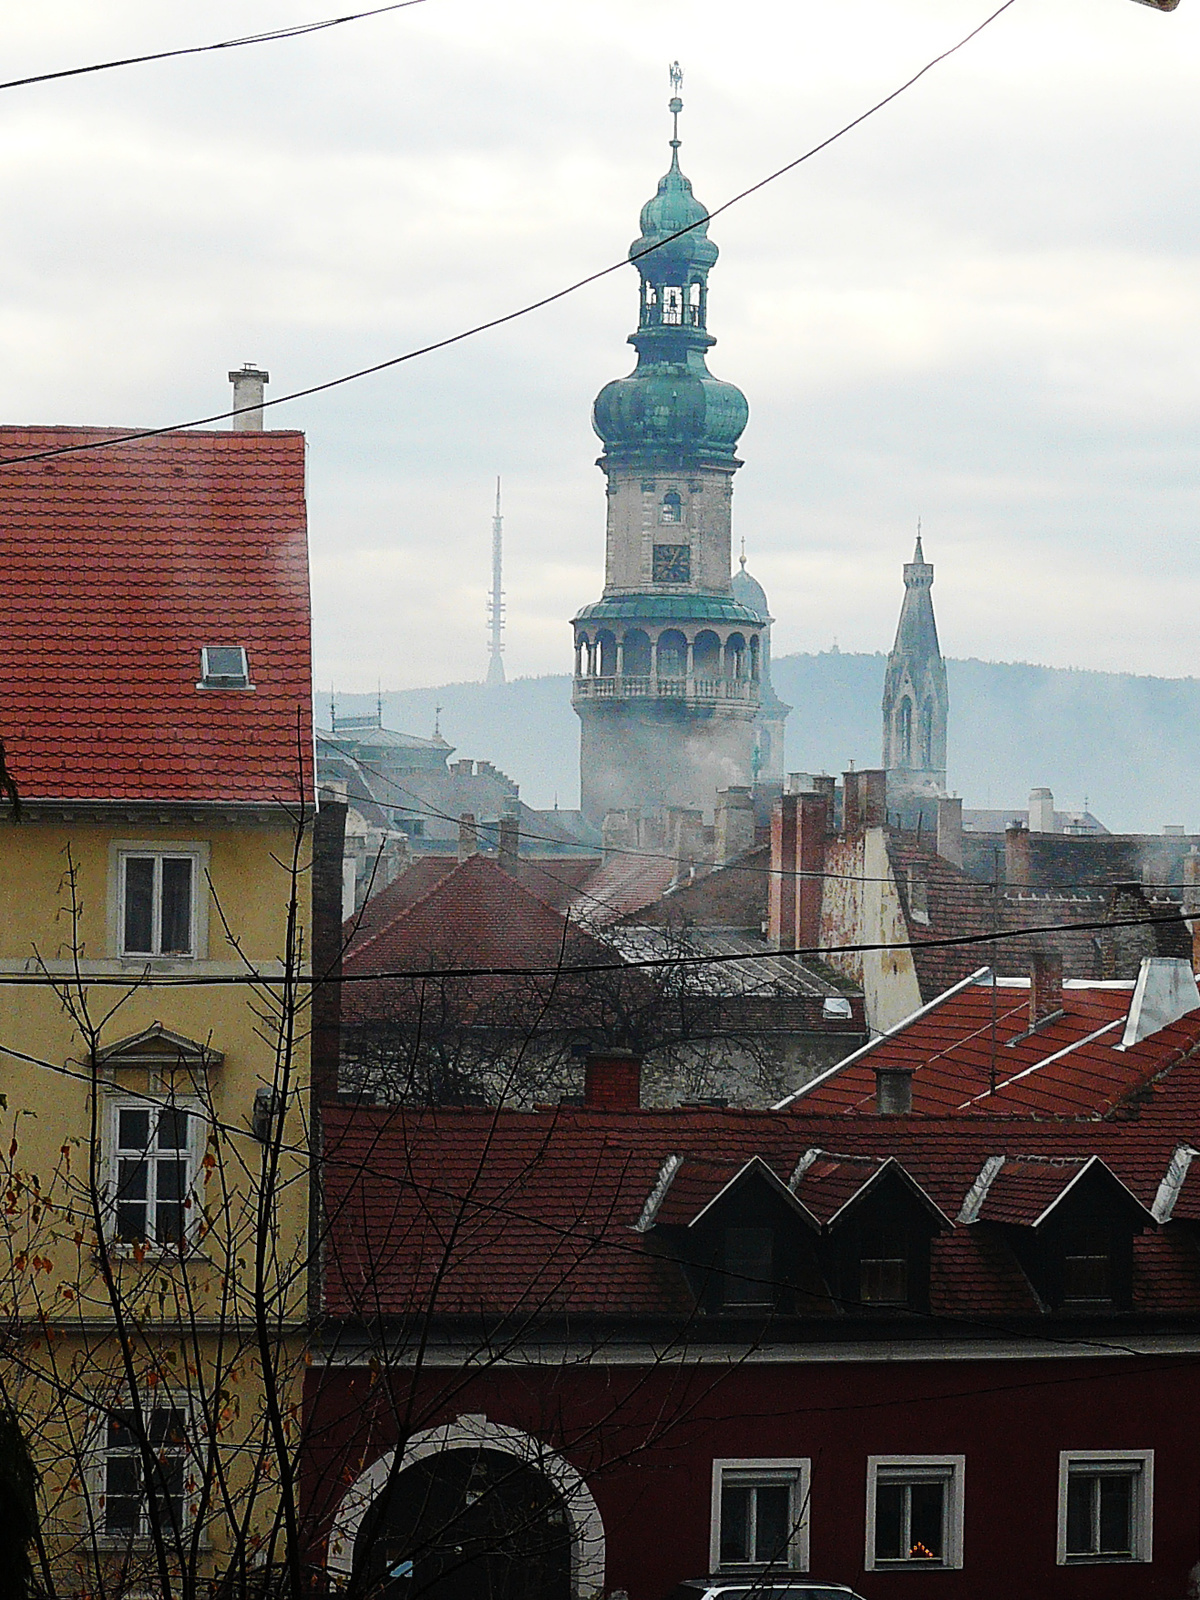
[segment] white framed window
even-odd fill
[[[1110,1562],[1148,1562],[1152,1560],[1153,1530],[1153,1450],[1133,1451],[1064,1451],[1060,1453],[1058,1516],[1058,1565]]]
[[[109,1107],[109,1211],[111,1240],[117,1245],[146,1245],[157,1250],[177,1250],[194,1240],[200,1216],[196,1188],[202,1120],[195,1105],[173,1101],[168,1103],[133,1098],[114,1100]]]
[[[867,1571],[957,1569],[962,1567],[965,1455],[927,1455],[923,1456],[870,1456],[867,1465],[867,1490],[865,1566]]]
[[[765,1568],[802,1572],[808,1570],[809,1553],[811,1461],[806,1458],[738,1459],[714,1459],[713,1466],[710,1547],[710,1570],[714,1572],[759,1571]]]
[[[185,1400],[163,1395],[142,1406],[140,1416],[133,1406],[109,1410],[97,1420],[97,1450],[93,1475],[100,1535],[105,1542],[129,1543],[150,1539],[155,1521],[168,1542],[188,1528],[192,1514],[190,1486],[190,1412]]]
[[[196,689],[252,689],[248,659],[244,646],[208,646],[201,649],[201,677]]]
[[[207,956],[207,879],[209,845],[190,842],[116,841],[110,848],[110,882],[109,915],[110,947],[119,956],[132,960],[193,960]]]

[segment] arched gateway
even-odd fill
[[[590,1600],[602,1592],[604,1581],[604,1531],[597,1506],[583,1479],[568,1463],[529,1434],[466,1415],[454,1423],[413,1436],[398,1466],[390,1451],[365,1470],[346,1493],[332,1523],[327,1564],[332,1575],[346,1577],[357,1571],[374,1600],[537,1600]]]

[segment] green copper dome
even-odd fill
[[[736,444],[748,421],[748,403],[739,389],[712,376],[705,366],[703,354],[698,352],[682,363],[640,360],[633,375],[607,383],[594,402],[593,426],[610,454],[652,453],[734,462]]]
[[[605,385],[593,405],[593,427],[604,443],[607,459],[644,467],[737,464],[735,446],[749,419],[748,403],[738,387],[713,377],[706,367],[706,352],[716,342],[707,330],[707,278],[719,252],[707,235],[708,214],[679,165],[678,117],[683,102],[674,97],[669,104],[676,122],[670,167],[640,214],[641,235],[629,249],[641,281],[639,329],[629,338],[640,358],[634,373]]]
[[[673,150],[670,168],[660,180],[656,195],[643,206],[640,216],[640,237],[630,246],[629,255],[636,263],[643,259],[650,275],[660,279],[670,274],[663,269],[696,266],[706,273],[718,259],[718,248],[707,236],[707,210],[694,196],[690,180],[680,170],[678,154],[679,140],[672,140]]]

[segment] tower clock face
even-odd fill
[[[690,546],[683,544],[655,544],[653,548],[653,581],[657,583],[678,583],[685,584],[690,582]]]

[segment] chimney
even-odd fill
[[[768,885],[768,932],[770,941],[778,950],[793,950],[796,946],[796,894],[795,889],[799,842],[798,835],[799,795],[783,794],[772,810],[771,830],[770,873]]]
[[[886,826],[887,816],[886,787],[886,772],[882,769],[863,769],[858,773],[859,791],[859,825],[864,829]]]
[[[813,777],[813,786],[815,791],[825,797],[827,805],[826,816],[826,822],[827,832],[833,833],[835,825],[836,790],[836,779],[828,774],[820,774]]]
[[[1055,824],[1054,799],[1052,791],[1045,787],[1038,787],[1031,790],[1029,797],[1028,824],[1030,832],[1045,833],[1052,833],[1056,831]]]
[[[610,1050],[602,1053],[598,1052],[588,1057],[585,1068],[584,1108],[589,1110],[636,1111],[641,1107],[641,1057],[630,1051]]]
[[[1036,951],[1033,955],[1030,970],[1029,1025],[1033,1029],[1063,1008],[1063,963],[1061,953],[1054,951]]]
[[[718,792],[716,811],[716,859],[721,864],[729,862],[754,848],[754,804],[751,788],[747,786],[731,786]]]
[[[255,367],[252,363],[246,363],[242,369],[229,372],[228,377],[233,387],[233,409],[236,413],[232,418],[232,429],[237,432],[248,431],[261,432],[263,428],[263,412],[264,388],[269,379],[268,373]]]
[[[859,775],[854,769],[843,773],[843,833],[848,838],[858,833],[860,829],[859,791],[858,782]]]
[[[963,864],[962,798],[941,796],[937,802],[937,827],[936,846],[938,855],[960,868]]]
[[[816,790],[798,795],[796,906],[795,923],[797,947],[811,949],[821,944],[821,937],[827,824],[829,804],[825,793]]]
[[[511,873],[515,870],[519,856],[519,817],[509,814],[501,817],[499,827],[499,865],[501,869]]]
[[[475,815],[470,812],[463,812],[459,820],[458,860],[462,862],[478,853],[478,841]]]
[[[1005,831],[1005,878],[1007,887],[1028,887],[1032,885],[1032,868],[1029,831],[1021,822],[1014,822]]]
[[[912,1110],[912,1080],[914,1068],[893,1064],[875,1067],[875,1091],[876,1111],[879,1116],[908,1115]]]

